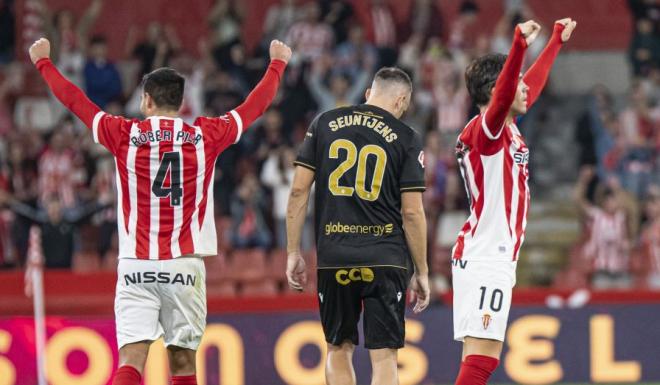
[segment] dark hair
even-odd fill
[[[161,108],[167,108],[177,110],[181,107],[183,99],[185,81],[184,77],[175,70],[171,68],[159,68],[145,75],[142,81],[143,91],[150,95],[156,105]]]
[[[474,102],[478,106],[484,106],[488,104],[491,96],[491,92],[507,58],[507,56],[502,54],[487,54],[472,61],[468,66],[465,73],[465,79],[467,88],[470,95]]]
[[[374,81],[381,81],[392,82],[402,84],[408,86],[411,91],[412,89],[412,82],[410,76],[406,72],[399,68],[395,67],[383,67],[377,71],[374,77]]]

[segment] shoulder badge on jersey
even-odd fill
[[[425,162],[424,164],[425,157],[423,149],[422,151],[420,151],[418,158],[418,160],[422,168],[425,168]]]

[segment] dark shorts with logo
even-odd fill
[[[368,349],[380,349],[385,348],[398,349],[404,347],[405,325],[404,319],[406,303],[406,292],[411,275],[407,269],[395,267],[348,267],[344,268],[318,268],[318,297],[322,324],[326,340],[330,344],[339,345],[348,340],[357,345],[359,344],[358,327],[360,316],[364,308],[363,322],[364,346]]]

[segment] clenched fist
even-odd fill
[[[519,27],[525,39],[528,46],[535,40],[539,33],[541,29],[541,27],[538,23],[533,20],[530,20],[523,23],[518,24],[518,28]]]
[[[555,21],[555,24],[560,24],[564,26],[564,30],[562,31],[561,36],[562,42],[565,42],[569,40],[574,29],[576,28],[577,22],[573,20],[570,18],[566,18]]]
[[[287,64],[292,54],[291,48],[282,42],[278,40],[273,40],[270,45],[270,56],[271,60],[275,59],[285,61]]]
[[[49,58],[50,54],[50,41],[44,38],[41,38],[31,45],[29,49],[29,53],[31,61],[35,64],[41,59],[45,58]]]

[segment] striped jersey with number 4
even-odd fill
[[[91,130],[95,141],[110,151],[115,158],[117,169],[119,258],[162,260],[186,256],[207,256],[217,254],[217,237],[215,227],[213,201],[211,197],[216,159],[223,150],[240,139],[243,130],[265,111],[275,95],[287,63],[280,60],[271,60],[264,76],[242,104],[221,117],[198,117],[193,125],[185,124],[181,118],[152,116],[143,121],[108,115],[87,98],[81,90],[62,75],[47,57],[36,62],[37,68],[57,98]]]
[[[193,125],[188,125],[179,118],[151,117],[143,121],[125,119],[98,112],[94,119],[92,128],[95,142],[102,144],[115,155],[117,170],[119,252],[119,258],[168,259],[184,255],[216,255],[217,246],[212,193],[212,183],[216,158],[226,148],[239,140],[242,130],[242,119],[234,109],[222,118],[198,118]]]

